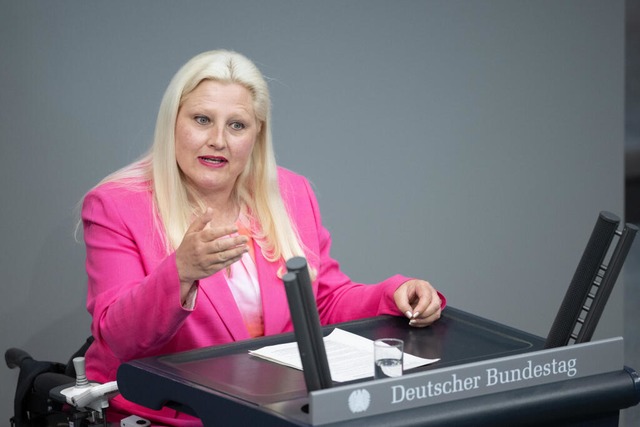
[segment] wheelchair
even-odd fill
[[[88,382],[84,373],[84,355],[93,341],[93,337],[89,337],[79,349],[74,353],[66,364],[56,362],[35,360],[25,350],[10,348],[5,353],[5,362],[10,369],[20,369],[14,400],[14,415],[10,419],[11,427],[57,427],[61,426],[78,427],[106,425],[106,409],[108,405],[108,399],[117,393],[117,386],[115,382],[102,385]]]

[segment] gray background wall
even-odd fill
[[[428,279],[447,295],[451,305],[543,336],[547,333],[600,209],[623,214],[623,124],[624,4],[622,0],[528,1],[496,0],[474,1],[241,1],[218,3],[207,1],[33,1],[17,2],[2,0],[0,12],[0,185],[4,200],[0,212],[3,234],[0,264],[3,280],[0,303],[0,345],[25,348],[37,358],[64,361],[90,332],[85,306],[84,246],[74,241],[75,209],[84,192],[108,173],[132,161],[148,148],[160,98],[171,76],[190,57],[202,51],[221,47],[237,50],[254,59],[271,81],[276,152],[280,164],[308,176],[314,182],[326,225],[333,234],[335,256],[354,279],[369,283],[398,272]],[[623,334],[622,282],[618,284],[595,338]],[[0,421],[9,418],[17,372],[0,368]]]

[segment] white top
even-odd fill
[[[257,271],[254,261],[249,253],[245,253],[240,260],[232,264],[228,270],[227,279],[228,284],[242,315],[245,324],[249,332],[252,337],[264,335],[263,314],[260,290]]]

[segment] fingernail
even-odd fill
[[[414,319],[418,317],[420,313],[420,312],[417,311],[413,313],[412,318],[414,318]]]
[[[411,311],[406,311],[405,314],[407,318],[411,319],[413,315],[412,315]]]
[[[409,325],[413,326],[414,325],[416,324],[416,320],[415,319],[411,319],[413,320],[410,320]]]

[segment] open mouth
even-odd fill
[[[228,162],[226,158],[222,157],[208,156],[201,156],[197,158],[202,162],[215,165],[219,165]]]

